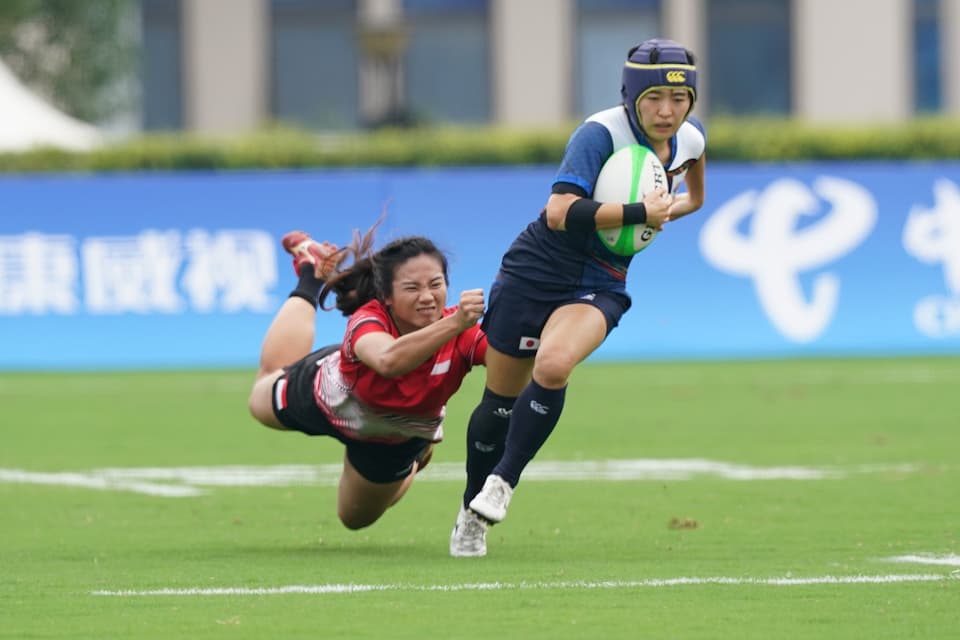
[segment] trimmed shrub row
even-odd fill
[[[286,128],[271,129],[249,135],[229,138],[208,138],[185,134],[146,135],[81,154],[48,148],[0,155],[0,172],[44,172],[51,171],[92,172],[163,170],[223,170],[260,168],[453,166],[552,164],[559,162],[566,141],[576,123],[551,129],[512,130],[488,128],[440,128],[383,130],[369,133],[323,134]],[[717,119],[708,122],[708,159],[715,160],[779,162],[805,160],[894,159],[960,159],[960,120],[921,119],[898,125],[814,125],[775,119]]]

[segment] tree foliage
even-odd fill
[[[128,106],[129,92],[122,89],[123,82],[136,67],[136,35],[133,20],[135,5],[134,0],[3,0],[0,4],[0,58],[22,81],[63,110],[83,120],[99,122]]]

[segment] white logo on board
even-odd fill
[[[146,314],[151,313],[178,314],[190,310],[201,313],[270,312],[275,305],[269,290],[278,280],[273,235],[263,230],[227,229],[211,231],[193,228],[188,231],[144,229],[135,235],[77,237],[69,235],[29,232],[17,235],[0,235],[0,316],[35,315],[72,315],[86,312],[91,315]]]
[[[865,188],[851,181],[824,176],[815,179],[812,188],[794,179],[778,179],[762,191],[750,190],[735,197],[720,207],[706,222],[700,235],[700,248],[706,260],[719,270],[751,279],[761,306],[776,329],[790,340],[803,343],[813,341],[822,334],[834,316],[839,298],[840,279],[825,268],[860,245],[877,223],[877,206],[873,197]],[[822,270],[813,277],[811,291],[807,294],[800,280],[802,273]],[[801,224],[803,218],[821,214],[821,198],[831,205],[828,213],[806,224]],[[739,227],[749,216],[749,226],[744,233]]]
[[[960,189],[957,184],[947,179],[939,179],[934,184],[934,205],[930,209],[914,205],[909,213],[904,228],[902,238],[904,248],[909,255],[924,263],[942,265],[944,282],[950,295],[935,295],[927,296],[918,301],[914,309],[914,323],[918,331],[929,337],[938,338],[960,334]]]

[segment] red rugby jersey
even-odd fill
[[[359,337],[368,333],[382,331],[396,337],[401,335],[384,305],[374,300],[364,305],[350,317],[336,364],[331,360],[328,365],[337,366],[336,372],[328,370],[318,382],[318,401],[336,428],[358,439],[385,440],[416,436],[434,440],[442,439],[442,421],[446,402],[459,388],[464,377],[475,364],[483,364],[488,343],[479,326],[470,327],[446,343],[432,356],[414,370],[394,378],[383,377],[361,362],[354,353],[354,346]],[[457,307],[444,309],[444,317],[454,313]]]

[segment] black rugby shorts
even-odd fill
[[[273,410],[279,421],[287,428],[312,436],[328,436],[336,439],[345,445],[347,458],[363,478],[374,483],[390,483],[405,478],[411,471],[415,460],[431,443],[425,439],[413,438],[403,442],[395,443],[366,442],[352,439],[344,435],[332,425],[317,404],[314,395],[314,381],[320,360],[339,349],[340,344],[323,347],[284,369],[285,373],[273,385]],[[279,405],[278,389],[282,389],[285,401],[282,409]]]
[[[621,317],[631,307],[631,300],[627,295],[611,291],[583,292],[566,291],[553,294],[540,290],[526,294],[524,288],[498,279],[490,290],[488,307],[482,322],[482,328],[485,332],[490,345],[499,352],[518,358],[534,357],[538,348],[541,332],[551,314],[560,307],[570,304],[588,304],[599,309],[606,319],[607,335],[617,326]]]

